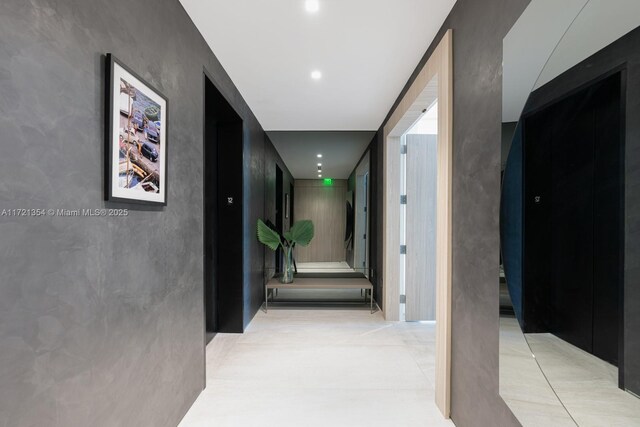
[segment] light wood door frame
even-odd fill
[[[437,98],[438,104],[437,179],[436,282],[436,371],[435,398],[437,406],[446,418],[450,417],[451,338],[452,216],[452,193],[453,71],[453,41],[452,30],[448,30],[384,126],[384,183],[383,263],[384,267],[383,286],[384,316],[388,320],[399,320],[400,236],[400,172],[401,138],[420,116],[430,98]]]

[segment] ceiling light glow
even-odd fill
[[[319,8],[319,0],[306,0],[305,3],[305,7],[306,11],[310,13],[314,13],[318,12]]]
[[[322,154],[317,154],[318,159],[319,158],[322,158]]]
[[[315,80],[318,80],[322,78],[322,74],[319,70],[315,70],[311,72],[311,78]]]
[[[318,163],[317,166],[322,166],[322,163]]]

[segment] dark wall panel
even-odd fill
[[[505,161],[504,154],[505,137],[513,141],[508,143],[511,147],[508,153],[508,161],[505,166],[502,183],[500,210],[501,256],[510,299],[514,313],[522,327],[524,317],[522,312],[523,306],[522,274],[523,254],[523,152],[522,126],[518,126],[511,129],[503,124],[502,134],[503,140],[503,161]]]
[[[345,251],[346,261],[349,266],[353,268],[354,266],[354,257],[355,253],[354,248],[354,240],[352,235],[351,243],[347,246]],[[352,192],[352,199],[355,203],[356,198],[355,194],[356,190],[356,178],[355,167],[354,170],[350,175],[347,180],[347,192]],[[353,207],[353,218],[351,224],[355,224],[355,206],[351,206]]]
[[[257,121],[250,121],[244,120],[244,128],[243,211],[243,269],[244,277],[243,281],[244,291],[244,327],[246,328],[255,314],[259,309],[264,299],[264,247],[256,238],[256,226],[258,218],[264,217],[264,167],[265,163],[264,139],[265,133]]]
[[[596,143],[594,159],[594,241],[594,310],[593,351],[595,355],[616,365],[619,361],[619,346],[624,344],[619,342],[621,335],[620,326],[624,327],[624,320],[622,316],[621,293],[623,286],[623,211],[624,207],[622,179],[624,170],[623,137],[623,121],[621,117],[625,110],[621,102],[621,94],[623,83],[626,79],[626,72],[610,77],[597,94],[599,101],[596,113]]]
[[[563,339],[614,364],[618,361],[618,302],[621,286],[620,256],[621,252],[621,143],[620,108],[621,74],[617,73],[568,96],[558,92],[555,102],[526,117],[524,123],[526,161],[525,178],[526,209],[525,260],[525,332],[551,332]]]
[[[363,154],[363,158],[369,152],[369,185],[370,196],[368,208],[369,224],[368,238],[367,241],[369,245],[369,280],[374,286],[373,294],[375,300],[381,308],[383,306],[382,295],[382,271],[383,267],[382,256],[382,230],[383,224],[382,220],[383,208],[383,160],[381,154],[383,151],[383,140],[381,131],[377,131],[371,142]],[[355,167],[349,178],[349,189],[355,188]],[[353,252],[347,251],[347,260],[353,262]]]
[[[168,206],[160,209],[129,206],[128,217],[86,218],[41,217],[37,218],[0,217],[0,426],[176,426],[204,386],[203,281],[203,66],[243,120],[246,133],[245,182],[252,187],[243,206],[251,221],[263,212],[263,129],[177,0],[64,0],[2,0],[0,8],[0,208],[104,208],[103,195],[103,53],[111,52],[169,97]],[[251,272],[245,279],[251,298],[245,321],[257,307],[262,296],[263,248],[255,242],[244,259]],[[243,232],[255,241],[253,227]]]
[[[283,194],[291,193],[291,189],[294,183],[293,177],[282,159],[270,140],[265,134],[265,149],[264,166],[265,178],[264,182],[265,200],[264,216],[263,220],[267,219],[275,224],[276,220],[276,166],[280,168],[283,172]],[[265,256],[264,269],[264,274],[266,279],[273,277],[276,267],[276,253],[267,248],[262,245]],[[289,229],[290,219],[284,219],[284,232]],[[290,214],[293,215],[293,204],[291,204],[290,210]],[[280,208],[284,213],[284,195],[283,198],[283,204]],[[290,203],[294,203],[293,198]]]
[[[217,218],[218,243],[217,260],[217,293],[218,331],[225,333],[242,333],[244,329],[244,288],[238,285],[242,280],[244,254],[243,227],[243,167],[242,163],[243,155],[243,121],[233,121],[231,122],[218,122],[217,127],[217,181],[218,185]]]
[[[218,330],[217,289],[218,229],[217,213],[218,209],[218,184],[217,163],[218,155],[217,142],[218,138],[217,125],[217,115],[219,94],[207,76],[203,77],[205,88],[204,135],[203,160],[204,176],[204,280],[205,315],[207,342],[211,339]]]
[[[383,308],[383,283],[382,279],[384,276],[383,267],[383,212],[384,208],[383,201],[384,182],[383,169],[383,154],[384,150],[383,141],[383,135],[382,131],[378,131],[370,145],[370,183],[371,193],[370,204],[371,208],[370,223],[370,280],[374,285],[374,298],[381,308]]]
[[[524,141],[524,179],[523,222],[524,228],[522,253],[523,257],[522,268],[523,302],[522,301],[523,319],[522,325],[526,333],[535,333],[548,332],[550,327],[548,323],[549,316],[552,255],[551,250],[551,212],[549,208],[552,197],[551,147],[552,127],[545,124],[553,119],[553,111],[545,111],[527,119],[523,125]],[[528,282],[537,286],[525,286]],[[539,143],[544,140],[548,143]],[[507,276],[507,282],[511,277]]]

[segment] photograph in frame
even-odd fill
[[[105,199],[111,201],[166,205],[167,183],[166,171],[167,157],[167,127],[168,101],[162,94],[110,54],[106,54],[107,72],[107,110],[105,163],[106,175],[106,192]]]

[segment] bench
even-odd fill
[[[317,277],[296,277],[293,283],[285,284],[281,283],[277,278],[273,278],[268,281],[265,286],[265,312],[268,312],[268,290],[276,291],[279,289],[355,289],[370,291],[370,309],[373,314],[373,286],[367,279],[362,277],[355,278]]]

